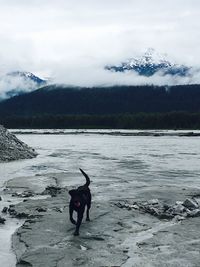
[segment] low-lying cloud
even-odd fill
[[[10,96],[14,96],[20,93],[25,92],[30,92],[38,88],[35,82],[34,82],[23,77],[8,75],[2,75],[4,76],[0,76],[0,100],[9,98]]]
[[[42,77],[51,77],[55,82],[78,86],[86,86],[126,84],[167,84],[200,83],[200,75],[195,69],[200,67],[200,1],[196,0],[185,1],[181,0],[171,0],[167,1],[155,0],[142,0],[138,1],[132,0],[123,1],[119,0],[79,0],[75,1],[65,0],[44,0],[24,1],[12,0],[6,1],[0,0],[1,7],[0,12],[0,39],[1,43],[0,52],[0,73],[18,70],[26,70]],[[133,72],[123,73],[114,73],[104,70],[104,66],[108,64],[117,64],[129,58],[143,53],[148,47],[152,47],[161,53],[166,53],[173,62],[195,67],[189,78],[164,76],[158,73],[150,77],[140,76]],[[0,90],[3,95],[10,87],[5,81],[1,81]]]
[[[133,71],[119,72],[114,72],[100,68],[93,69],[93,71],[90,71],[90,68],[84,68],[79,71],[79,75],[77,79],[77,74],[75,68],[73,72],[67,70],[67,69],[63,70],[59,70],[56,74],[57,80],[54,80],[58,83],[62,83],[71,86],[85,86],[89,87],[98,86],[105,86],[128,85],[168,85],[170,86],[175,85],[200,83],[200,71],[191,69],[191,70],[188,76],[184,77],[177,75],[171,76],[173,75],[165,75],[164,76],[162,72],[158,72],[153,75],[149,77],[142,76],[137,73]]]

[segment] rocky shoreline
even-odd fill
[[[1,125],[0,126],[0,162],[11,161],[13,160],[26,159],[32,158],[37,156],[37,154],[35,150],[24,143],[18,139],[15,135],[11,133]]]

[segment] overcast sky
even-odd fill
[[[15,70],[23,70],[30,71],[43,77],[46,76],[54,78],[56,82],[78,85],[90,85],[116,83],[132,84],[144,81],[144,78],[128,74],[117,74],[109,73],[102,68],[107,64],[116,63],[144,52],[148,47],[153,47],[160,53],[166,53],[175,62],[192,66],[200,66],[200,0],[77,0],[0,0],[0,73]],[[200,81],[199,77],[195,77],[196,81]],[[157,80],[157,76],[152,79]],[[151,77],[148,81],[152,82]]]

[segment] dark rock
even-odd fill
[[[16,197],[25,198],[34,196],[34,193],[31,191],[25,191],[21,193],[18,193],[16,192],[12,194],[12,197]]]
[[[5,224],[6,219],[5,219],[1,217],[0,218],[0,224]]]
[[[163,212],[165,212],[171,207],[169,205],[165,204],[163,206]]]
[[[8,207],[5,207],[2,209],[2,213],[7,213],[8,209]]]
[[[17,264],[17,266],[21,266],[32,267],[32,265],[28,262],[24,260],[20,259],[19,260]]]
[[[174,215],[167,213],[162,213],[158,215],[158,218],[161,219],[165,219],[170,220],[174,218]]]
[[[15,211],[14,207],[9,207],[8,210],[7,210],[10,215],[15,216],[16,215],[16,211]]]
[[[3,190],[4,192],[10,190],[8,188],[4,188]]]
[[[115,204],[117,207],[122,208],[125,206],[120,202],[119,202]]]
[[[93,236],[92,239],[98,241],[104,241],[105,239],[103,237],[99,236]]]
[[[21,219],[29,218],[30,216],[30,215],[24,212],[17,213],[17,211],[15,217]]]
[[[55,207],[52,209],[55,210],[57,212],[58,212],[62,213],[63,211],[61,208]]]
[[[2,197],[0,195],[0,201],[2,201]]]
[[[45,208],[39,207],[35,209],[39,212],[46,212],[48,210]]]

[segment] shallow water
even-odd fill
[[[12,163],[9,163],[9,173],[7,177],[15,175],[28,175],[41,174],[66,171],[67,172],[77,172],[79,167],[85,169],[93,178],[97,177],[104,180],[110,177],[118,178],[129,181],[135,179],[137,183],[142,180],[149,180],[149,182],[160,179],[166,183],[178,183],[182,182],[186,185],[191,185],[191,178],[194,183],[199,186],[200,182],[199,176],[200,174],[200,167],[199,163],[200,155],[200,137],[178,137],[172,136],[168,137],[144,137],[96,135],[85,134],[83,135],[19,135],[18,137],[30,145],[36,148],[40,155],[35,159]],[[5,174],[7,172],[4,168],[4,180],[6,179]],[[0,175],[3,169],[0,166]]]
[[[44,175],[51,173],[63,173],[63,185],[79,185],[83,179],[79,173],[78,169],[83,168],[92,178],[91,188],[98,193],[101,187],[113,188],[113,195],[107,195],[106,191],[100,196],[110,200],[119,197],[122,191],[130,197],[134,197],[135,191],[140,192],[146,187],[177,185],[181,184],[185,187],[193,187],[200,188],[200,166],[199,162],[200,158],[200,137],[189,137],[167,136],[160,137],[146,136],[135,136],[105,135],[84,133],[84,134],[53,135],[31,134],[18,135],[17,137],[29,145],[35,148],[39,155],[36,159],[32,159],[0,164],[0,187],[2,188],[5,182],[12,178],[21,176]],[[14,230],[18,227],[17,220],[8,220],[5,226],[0,226],[0,261],[4,262],[3,267],[10,267],[14,266],[14,255],[9,251],[10,243],[10,237]],[[8,204],[5,199],[0,204],[0,208]],[[98,186],[94,185],[96,180],[98,180]],[[97,199],[101,197],[97,194],[95,194]],[[74,178],[73,174],[78,176]]]

